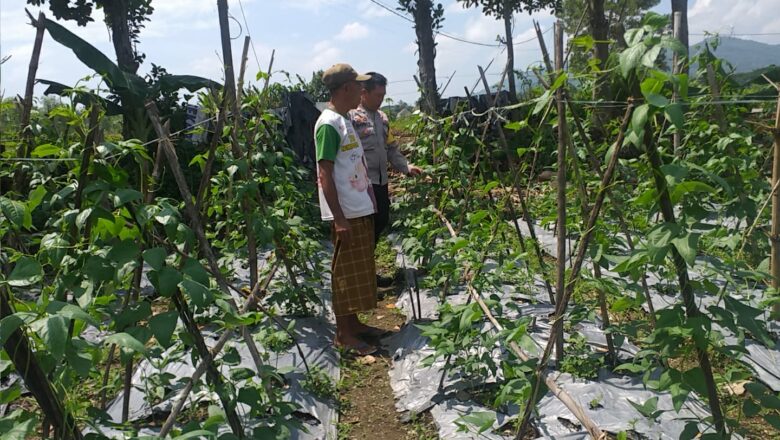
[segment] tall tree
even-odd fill
[[[418,49],[418,67],[422,92],[422,108],[427,114],[436,115],[438,99],[438,90],[436,82],[435,65],[436,44],[434,38],[434,32],[439,30],[442,26],[444,9],[441,3],[434,5],[432,0],[399,0],[399,10],[405,11],[413,15]]]
[[[508,87],[512,100],[516,102],[517,96],[514,68],[514,47],[512,32],[512,18],[515,13],[526,12],[531,13],[545,9],[550,8],[556,11],[560,9],[562,0],[457,0],[467,7],[481,7],[484,15],[493,17],[497,19],[504,19],[505,35],[504,42],[507,48],[507,62],[506,66],[508,79]]]

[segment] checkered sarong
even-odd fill
[[[374,233],[373,216],[365,216],[354,219],[349,219],[351,230],[351,236],[346,246],[336,239],[335,226],[332,225],[332,235],[334,243],[334,253],[332,261],[332,279],[333,307],[336,317],[374,309],[377,301],[377,291],[374,249]]]

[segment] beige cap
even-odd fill
[[[372,76],[358,74],[356,70],[349,65],[344,63],[340,63],[332,66],[323,73],[322,78],[323,83],[329,90],[333,90],[352,80],[363,81],[369,80]]]

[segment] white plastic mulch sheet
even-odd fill
[[[161,357],[169,360],[160,368],[145,360],[138,365],[133,374],[130,394],[129,421],[140,427],[158,419],[154,425],[160,425],[159,420],[166,418],[181,390],[195,371],[190,350],[183,352],[170,349]],[[336,401],[331,397],[320,397],[300,386],[306,371],[303,360],[295,345],[281,352],[268,351],[257,342],[258,349],[269,354],[267,365],[275,368],[281,372],[286,382],[283,399],[295,403],[299,408],[295,415],[303,425],[303,429],[293,430],[291,439],[303,440],[336,439],[338,414]],[[321,283],[312,283],[297,274],[299,283],[313,287],[324,304],[316,308],[314,317],[296,318],[293,333],[310,368],[319,368],[328,375],[333,383],[337,383],[340,377],[339,354],[332,344],[335,330],[327,273]],[[241,335],[236,332],[223,349],[220,356],[233,347],[240,356],[240,364],[235,366],[221,365],[220,372],[225,380],[230,381],[230,369],[244,367],[256,372],[256,367]],[[194,387],[185,404],[185,408],[204,403],[212,403],[221,407],[218,397],[207,389],[204,375],[199,386]],[[164,398],[158,403],[150,406],[149,395],[156,379],[168,373],[174,377],[164,389]],[[109,404],[107,411],[114,422],[120,422],[124,396],[121,391]],[[249,417],[249,407],[239,403],[236,409],[246,430],[256,427],[261,421]],[[235,282],[248,286],[248,270],[237,263],[234,268]],[[289,283],[288,274],[280,268],[271,284],[270,291]],[[212,347],[221,335],[205,330],[204,337],[207,346]],[[160,431],[156,426],[140,429],[140,434],[154,435]],[[276,324],[267,319],[262,324],[249,330],[255,332],[261,328],[276,327]],[[121,437],[121,432],[106,427],[102,432],[108,436]],[[327,255],[320,255],[321,264],[325,267],[329,264]],[[286,327],[292,318],[281,316],[280,320]],[[269,255],[265,253],[260,255],[261,268]],[[229,427],[223,426],[220,432],[229,432]],[[233,384],[238,390],[242,382]]]
[[[435,351],[412,321],[412,305],[416,313],[419,307],[424,322],[437,319],[439,299],[435,293],[424,289],[419,289],[419,297],[412,287],[423,280],[422,275],[413,275],[412,264],[402,255],[400,247],[396,245],[400,264],[407,268],[407,280],[410,287],[398,298],[397,307],[407,315],[408,321],[401,331],[382,341],[393,357],[393,365],[389,373],[398,412],[415,414],[430,410],[442,439],[493,439],[514,438],[500,434],[512,428],[505,425],[516,417],[517,409],[510,409],[510,414],[497,413],[475,402],[468,392],[477,385],[450,374],[442,375],[445,362],[441,358],[428,367],[420,363]],[[567,374],[558,374],[555,381],[579,402],[589,416],[599,427],[612,433],[627,432],[632,439],[677,439],[688,421],[706,418],[709,411],[699,398],[692,394],[679,413],[674,410],[671,394],[647,389],[640,378],[614,375],[603,369],[597,381],[577,379]],[[503,286],[501,290],[482,293],[498,296],[501,302],[519,305],[516,309],[504,307],[505,318],[512,319],[521,316],[535,316],[531,335],[541,351],[547,342],[550,327],[549,316],[553,313],[543,281],[536,279],[520,292],[512,286]],[[542,438],[575,440],[589,438],[577,420],[556,397],[549,393],[540,400],[536,422]],[[598,322],[583,321],[572,330],[585,338],[590,346],[598,351],[606,352],[606,337]],[[780,365],[770,350],[759,344],[746,343],[751,356],[745,361],[773,370]],[[466,414],[490,412],[497,420],[492,428],[478,434],[476,426],[463,419]],[[630,402],[640,405],[651,399],[657,399],[658,417],[653,420],[646,419]],[[629,361],[640,349],[625,340],[617,353],[623,361]],[[468,293],[455,287],[446,299],[450,304],[462,304],[468,301]],[[553,244],[552,233],[538,227],[537,233],[547,251]],[[495,359],[505,358],[506,353],[497,346],[490,349],[490,355]],[[482,383],[496,382],[496,377],[484,377]],[[759,375],[760,379],[771,385],[766,375]],[[698,424],[701,431],[708,428],[702,424]],[[484,330],[491,331],[486,322]]]

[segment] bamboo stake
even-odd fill
[[[221,288],[229,295],[226,281],[221,274],[215,257],[206,237],[199,213],[195,208],[193,196],[190,192],[185,178],[179,164],[177,155],[167,133],[161,125],[157,108],[153,101],[147,101],[146,108],[151,122],[158,136],[163,141],[163,150],[166,156],[180,192],[190,219],[191,226],[198,240],[201,252],[205,257]],[[189,314],[189,309],[181,292],[178,288],[173,298],[184,323],[193,335],[198,350],[202,359],[210,358],[209,352],[197,327]],[[223,401],[223,406],[234,434],[240,438],[244,436],[243,428],[232,404],[224,398],[224,393],[219,392],[221,377],[216,369],[210,369],[208,376],[210,380],[218,389],[218,394]],[[246,327],[241,327],[247,346],[254,345],[254,340],[246,331]],[[235,302],[230,298],[229,302],[233,309],[237,309]]]
[[[578,245],[577,253],[562,300],[557,304],[553,318],[548,343],[537,367],[538,379],[534,386],[529,403],[526,407],[516,438],[521,438],[528,426],[531,414],[539,389],[543,371],[547,368],[547,364],[553,348],[557,343],[553,336],[562,330],[568,303],[580,274],[585,255],[606,195],[606,189],[611,183],[613,174],[617,164],[620,150],[623,144],[626,129],[628,125],[633,108],[633,102],[630,100],[625,113],[615,145],[615,149],[601,181],[600,188],[590,214],[584,234]],[[595,438],[599,437],[592,432],[591,435]]]
[[[563,85],[556,90],[558,118],[557,180],[557,228],[557,250],[556,273],[557,289],[556,304],[560,304],[564,296],[566,264],[566,243],[567,233],[566,222],[567,218],[566,205],[566,146],[567,142],[565,104],[563,100]],[[556,71],[558,76],[563,75],[563,35],[562,22],[558,21],[555,25],[555,51]],[[556,361],[559,365],[564,359],[564,350],[563,329],[561,326],[558,331],[550,336],[556,340]]]
[[[602,177],[603,175],[599,161],[593,149],[590,138],[585,131],[580,119],[566,91],[564,91],[564,96],[578,132],[584,143],[592,170],[597,176]],[[629,250],[633,252],[635,248],[634,242],[627,223],[622,212],[622,201],[618,200],[618,195],[607,189],[607,195],[613,203],[614,211],[617,217],[619,226],[624,236]],[[652,300],[651,292],[647,283],[646,275],[642,275],[641,282],[649,310],[649,318],[653,327],[657,326],[656,325],[655,309]],[[594,274],[598,277],[600,277],[600,269],[596,263],[594,266]],[[603,325],[607,326],[609,325],[606,321]],[[607,339],[612,339],[610,334]],[[599,274],[595,274],[597,270]]]
[[[682,13],[678,11],[673,13],[673,37],[680,42],[682,38]],[[680,157],[681,153],[680,149],[681,143],[681,135],[678,130],[675,130],[673,137],[673,149],[675,157]],[[673,74],[678,76],[682,71],[682,60],[680,60],[679,55],[675,52],[673,55]],[[673,91],[672,102],[677,102],[679,99],[679,87],[674,84]]]
[[[540,46],[544,63],[548,73],[550,84],[554,83],[555,75],[548,51],[544,39],[544,37],[539,24],[535,19],[533,22],[535,30]]]
[[[772,286],[775,289],[780,288],[780,192],[773,190],[772,199],[772,220],[770,237],[771,243],[771,264]],[[773,132],[774,143],[773,158],[772,186],[775,188],[780,184],[780,97],[779,95],[775,118],[775,126]],[[780,314],[780,304],[775,304],[774,309],[775,313]]]
[[[543,257],[539,241],[536,235],[532,219],[518,182],[514,180],[514,188],[519,198],[522,215],[529,229],[529,234],[533,242],[536,255],[542,271],[546,271],[547,265]],[[502,128],[496,125],[497,134],[507,156],[511,174],[515,176],[519,175],[519,171],[510,150],[509,145]],[[555,297],[550,284],[546,277],[544,277],[550,301],[555,305]],[[479,67],[481,80],[486,91],[489,95],[489,86],[483,69]],[[510,198],[510,204],[512,203]]]
[[[33,104],[33,97],[35,81],[41,53],[43,39],[45,32],[45,16],[41,11],[36,21],[32,16],[25,8],[25,11],[30,19],[32,26],[36,27],[36,32],[31,59],[29,64],[24,97],[20,119],[20,128],[22,137],[17,148],[17,157],[22,158],[27,158],[32,148],[33,144],[32,132],[30,126],[31,113]],[[26,168],[21,164],[16,170],[14,174],[14,188],[17,193],[22,194],[26,186]]]
[[[247,60],[248,60],[248,53],[250,42],[250,36],[247,35],[244,40],[244,44],[243,47],[239,73],[238,83],[236,91],[236,99],[239,104],[239,106],[243,99],[243,91]]]

